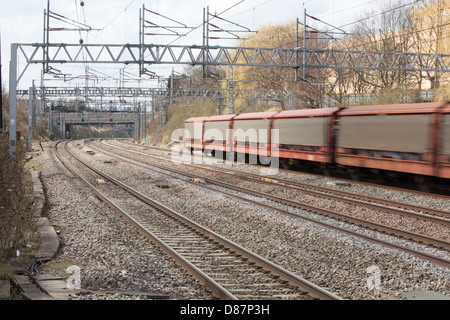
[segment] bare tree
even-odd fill
[[[444,40],[450,35],[448,31],[449,27],[449,23],[446,19],[446,9],[448,14],[448,6],[449,2],[444,0],[424,0],[422,6],[412,11],[411,20],[411,28],[410,33],[411,47],[414,51],[418,52],[434,54],[447,54],[448,47],[444,46],[447,40]],[[422,89],[422,85],[424,81],[429,81],[431,89],[436,89],[440,87],[442,74],[436,72],[425,71],[427,72],[420,72],[415,74],[416,80],[420,89]]]
[[[390,2],[385,6],[367,11],[355,26],[352,31],[352,49],[356,49],[365,51],[388,52],[406,52],[410,51],[411,45],[411,31],[412,25],[411,12],[411,8],[401,0],[394,2]],[[395,87],[404,85],[410,83],[411,76],[409,72],[397,70],[386,70],[366,71],[355,71],[358,80],[354,85],[363,86],[365,84],[378,89]],[[380,66],[389,69],[389,59],[386,59],[385,64]],[[401,66],[402,61],[396,61],[396,64]],[[366,91],[359,88],[355,88],[355,91]]]
[[[329,71],[315,68],[307,69],[307,74],[305,78],[295,82],[294,69],[271,67],[273,68],[251,67],[237,67],[234,74],[237,80],[242,81],[241,85],[249,88],[271,90],[278,90],[286,92],[295,92],[296,109],[318,107],[322,106],[322,97],[326,90],[329,90],[326,85],[329,75]],[[240,46],[247,47],[263,47],[291,49],[296,48],[296,21],[293,20],[286,23],[279,24],[274,26],[265,26],[261,27],[257,35],[253,36],[248,41],[241,41]],[[307,49],[324,48],[328,44],[315,34],[308,34],[306,41],[306,45]],[[301,58],[301,49],[298,54]],[[299,37],[302,33],[300,28]],[[280,59],[280,57],[275,57],[275,59]]]

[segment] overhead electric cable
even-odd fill
[[[228,11],[245,1],[247,0],[242,0],[237,3],[231,6],[220,13],[216,15],[220,15]],[[192,32],[198,29],[203,26],[203,23],[202,23],[196,27],[192,28],[192,30],[191,30],[184,35],[185,36],[186,36]],[[169,45],[177,41],[181,38],[181,36],[176,39],[168,43],[167,45]]]
[[[403,8],[414,4],[420,1],[421,0],[413,0],[415,1],[407,4],[404,4],[398,7],[392,8],[382,12],[380,12],[376,14],[367,16],[366,18],[359,19],[356,21],[340,26],[340,28],[343,28],[348,26],[354,24],[370,19],[387,13]]]

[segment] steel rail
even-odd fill
[[[297,191],[314,196],[330,200],[335,200],[353,205],[367,207],[367,208],[387,212],[431,222],[438,223],[450,227],[450,220],[436,217],[436,215],[450,219],[450,212],[446,211],[422,207],[386,200],[383,204],[387,206],[397,206],[397,208],[391,208],[367,202],[372,202],[381,203],[382,199],[352,193],[338,190],[334,190],[318,186],[312,186],[283,179],[260,176],[249,173],[242,174],[238,171],[230,172],[225,172],[218,169],[211,169],[211,166],[205,165],[206,167],[188,164],[183,165],[197,168],[215,173],[249,181],[251,182],[280,187]],[[399,207],[406,209],[421,211],[432,216],[409,212],[397,209]],[[330,194],[336,193],[338,196]],[[351,199],[345,198],[341,197],[348,197]]]
[[[221,193],[227,197],[251,203],[277,212],[283,215],[287,215],[293,217],[298,218],[335,230],[364,239],[370,242],[388,247],[409,253],[419,258],[424,259],[447,268],[450,268],[450,261],[444,258],[429,254],[413,249],[412,249],[373,237],[365,235],[349,230],[310,218],[305,217],[305,216],[280,209],[273,206],[269,205],[243,197],[224,192],[203,184],[199,184],[193,181],[185,181],[211,191]],[[178,171],[172,168],[163,167],[157,166],[159,165],[145,163],[145,164],[167,171],[190,177],[190,178],[195,177],[195,175],[191,175],[184,172]],[[124,162],[125,161],[148,169],[150,168],[144,166],[136,160],[128,159],[118,155],[117,156],[111,155]],[[91,146],[102,152],[102,150],[92,145]],[[247,188],[240,191],[243,192],[248,192]],[[171,177],[178,178],[173,176]]]
[[[364,206],[374,209],[411,217],[428,221],[440,223],[450,227],[450,220],[442,219],[434,216],[450,218],[450,212],[448,211],[413,205],[364,195],[359,195],[354,193],[317,186],[309,185],[304,183],[296,182],[284,179],[267,177],[249,173],[241,174],[238,170],[233,173],[225,172],[207,165],[208,168],[204,168],[197,165],[187,164],[186,165],[200,168],[205,170],[209,170],[220,174],[237,177],[238,178],[269,185],[278,186],[307,193],[311,195],[333,200],[337,200],[355,205]],[[387,206],[416,211],[427,214],[432,216],[421,215],[400,210],[363,202],[364,201],[371,202]],[[351,199],[340,198],[342,197],[347,197]],[[338,196],[333,195],[329,193],[337,194]]]
[[[274,275],[296,287],[314,297],[319,299],[328,300],[341,300],[341,298],[307,280],[300,277],[289,271],[258,255],[210,230],[200,225],[194,221],[176,212],[162,204],[148,197],[140,192],[125,184],[96,168],[82,161],[74,155],[70,154],[78,161],[93,171],[129,192],[144,202],[173,217],[181,221],[214,241],[219,243],[227,247],[245,257],[250,261],[268,270]],[[219,286],[215,281],[208,277],[208,278]],[[196,267],[186,260],[192,267]]]
[[[396,187],[391,185],[382,185],[374,183],[362,181],[358,181],[341,177],[330,177],[328,178],[333,178],[341,180],[346,182],[353,183],[357,183],[357,184],[397,191],[400,192],[404,192],[413,193],[422,196],[432,197],[437,199],[441,199],[450,200],[450,196],[442,194],[431,193],[417,190],[409,188]],[[317,174],[309,172],[299,171],[279,168],[278,171],[283,172],[289,174],[296,174],[316,176],[324,177],[324,174]],[[169,153],[173,151],[172,149],[162,148],[151,146],[141,146],[147,149],[157,150],[162,151]],[[252,164],[246,163],[245,165],[253,167],[261,168],[263,166]],[[131,145],[136,147],[136,145],[127,141],[126,144]],[[378,199],[382,201],[390,201],[385,199],[377,198],[372,199]],[[191,155],[195,157],[200,157],[199,155],[195,155]],[[435,215],[440,215],[438,210]],[[402,203],[404,205],[409,206],[411,205]],[[418,208],[423,208],[419,206],[415,206]],[[431,215],[436,213],[430,212]],[[445,213],[444,216],[448,216]],[[310,187],[315,187],[314,185]],[[128,139],[124,139],[125,141]],[[394,202],[400,204],[400,203]]]
[[[208,178],[204,178],[206,182],[224,187],[229,189],[233,189],[237,191],[249,193],[256,196],[261,197],[277,202],[281,203],[304,210],[335,218],[336,219],[362,226],[378,231],[390,234],[394,234],[403,238],[415,240],[418,242],[423,242],[446,250],[450,250],[450,242],[433,238],[405,230],[384,225],[367,220],[354,217],[341,213],[323,209],[298,202],[259,191],[251,190],[243,188],[227,183],[222,182],[217,180],[213,180]]]

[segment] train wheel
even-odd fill
[[[261,156],[261,154],[258,158],[258,164],[263,166],[267,166],[271,164],[272,158],[268,156]]]

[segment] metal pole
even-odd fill
[[[10,65],[9,88],[9,117],[10,121],[9,132],[9,138],[10,142],[9,149],[10,155],[15,161],[16,157],[16,150],[17,146],[16,135],[16,110],[17,96],[16,98],[17,90],[17,52],[18,48],[17,44],[11,44],[11,56]]]
[[[299,34],[298,36],[299,28],[299,20],[297,17],[296,22],[296,48],[299,48]],[[299,62],[298,51],[296,53],[296,65],[297,67],[295,69],[295,81],[298,81],[298,66]]]
[[[203,56],[203,62],[205,62],[206,58],[206,53],[205,55],[206,47],[206,12],[204,7],[203,9],[203,49],[204,47]],[[204,63],[202,66],[202,71],[203,79],[207,78],[206,77],[206,66]]]
[[[37,125],[36,123],[37,119],[36,118],[38,113],[39,115],[39,125],[38,132],[42,132],[42,117],[41,106],[40,104],[38,109],[38,106],[37,91],[35,83],[35,80],[33,80],[33,94],[34,118],[33,126],[35,129]]]
[[[289,110],[294,110],[295,108],[295,96],[294,92],[290,92],[287,98],[287,99],[289,102]]]
[[[85,106],[87,109],[88,105],[88,91],[89,85],[88,81],[89,75],[89,65],[86,65],[85,68]]]
[[[35,85],[35,80],[33,80],[32,83],[32,91],[31,89],[32,97],[32,128],[36,128],[36,120],[37,110],[36,95],[37,97]]]
[[[147,104],[145,100],[144,105],[144,143],[148,142],[147,141],[147,125],[146,121],[147,117]]]
[[[209,14],[209,6],[207,6],[207,15],[206,32],[206,48],[205,52],[206,60],[206,77],[209,77],[209,67],[208,63],[209,53]]]
[[[103,88],[100,88],[101,95],[100,98],[100,106],[99,111],[104,111],[103,106],[103,100],[104,92]]]
[[[140,75],[141,77],[144,73],[144,66],[143,62],[144,58],[143,56],[143,52],[145,25],[144,26],[145,18],[145,6],[143,3],[142,9],[139,10],[139,20],[140,18],[139,25],[139,40],[140,44],[139,55],[139,65],[140,63],[139,70]]]
[[[41,77],[41,107],[43,112],[45,112],[45,107],[46,107],[45,103],[45,99],[44,80],[44,73],[42,70]],[[48,131],[51,135],[53,129],[52,125],[53,117],[52,108],[50,107],[48,111]]]
[[[173,103],[173,97],[172,99],[174,88],[174,68],[172,68],[172,71],[170,79],[170,89],[169,100],[169,104]]]
[[[137,141],[140,142],[141,142],[141,120],[140,107],[140,103],[138,103],[137,110]]]
[[[303,68],[303,80],[307,79],[306,78],[306,67],[305,63],[306,59],[306,7],[304,10],[304,14],[303,31],[303,62],[302,60]]]
[[[156,94],[152,93],[152,97],[151,114],[151,125],[155,124],[154,123],[154,116],[156,104],[155,99],[155,95]]]
[[[227,89],[227,91],[228,101],[227,99],[228,105],[228,114],[233,114],[234,112],[234,90],[235,86],[233,78],[233,67],[228,65]]]
[[[204,63],[202,67],[203,71],[203,79],[205,79],[209,76],[208,57],[209,49],[208,51],[209,43],[209,7],[208,5],[205,12],[205,7],[203,10],[203,21],[204,19],[203,26],[203,63]]]
[[[30,153],[32,150],[32,136],[33,116],[33,108],[32,103],[33,105],[32,98],[32,87],[30,87],[29,90],[28,109],[29,113],[28,118],[29,134],[28,132],[27,142],[28,150]]]
[[[46,21],[47,21],[46,19],[47,13],[46,9],[44,9],[43,22],[43,42],[45,45],[46,41],[46,25],[47,25]],[[45,60],[45,50],[43,50],[43,60]],[[45,65],[43,62],[43,70],[45,69]]]
[[[46,12],[44,9],[44,44],[49,44],[50,42],[49,38],[50,32],[50,25],[49,27],[50,21],[50,0],[48,0],[47,3],[47,8]],[[48,47],[44,47],[43,52],[43,56],[44,60],[43,69],[44,73],[47,73],[49,70],[49,66],[48,62],[49,60]]]

